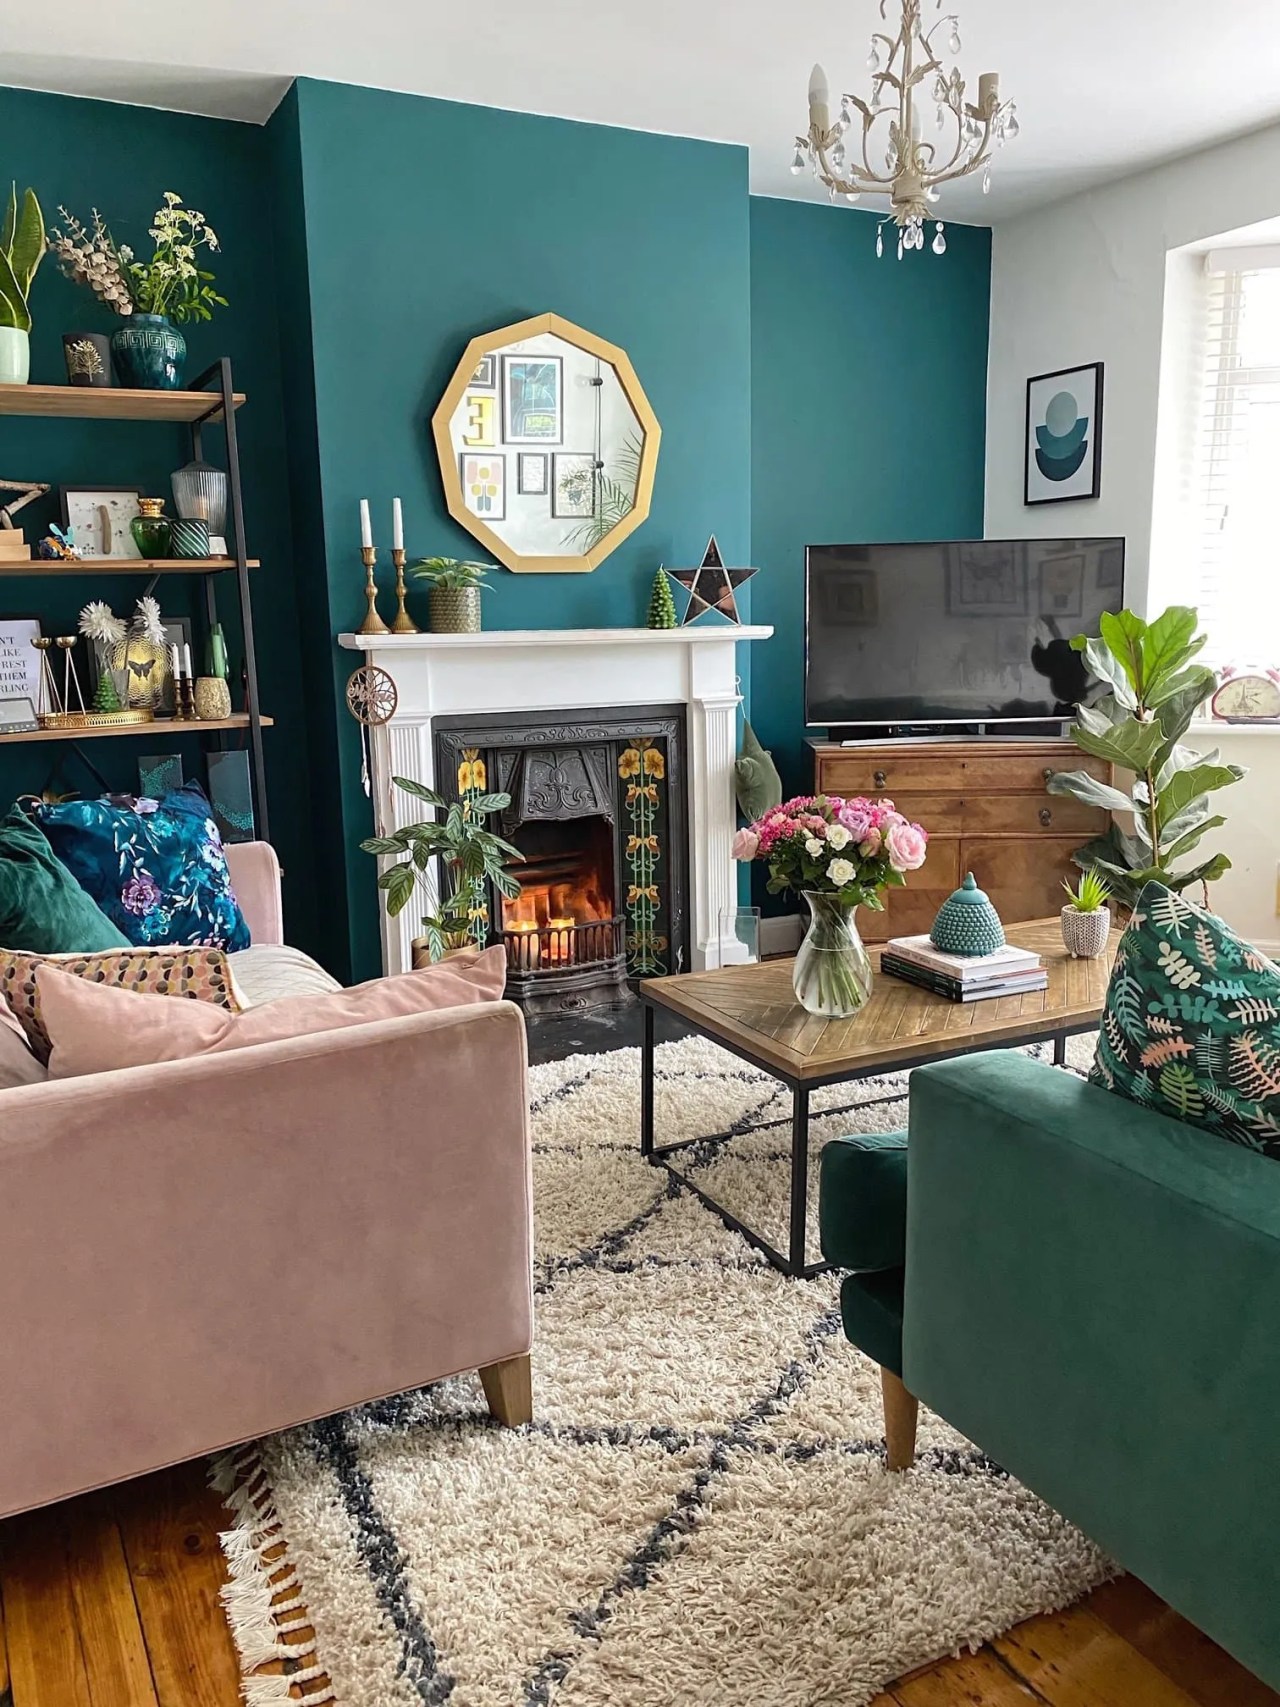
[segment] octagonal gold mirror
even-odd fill
[[[471,339],[433,417],[433,428],[449,514],[513,572],[587,572],[593,570],[648,517],[661,429],[625,351],[554,314],[543,314]]]

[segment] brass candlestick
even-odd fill
[[[391,632],[377,611],[377,589],[374,573],[374,567],[376,560],[376,548],[372,546],[361,547],[361,555],[366,571],[366,582],[364,592],[368,607],[367,613],[357,632],[362,635],[385,634]]]
[[[404,548],[393,548],[392,558],[395,569],[395,589],[397,600],[397,612],[391,627],[391,632],[399,634],[416,634],[422,632],[407,613],[406,606],[405,560],[406,554]]]

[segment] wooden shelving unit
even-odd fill
[[[0,415],[39,418],[151,421],[187,424],[222,421],[224,406],[221,394],[206,390],[177,391],[139,390],[109,387],[97,388],[66,385],[24,385],[0,384]],[[245,402],[245,393],[231,393],[232,409],[237,409]]]
[[[29,560],[0,560],[0,577],[22,577],[26,578],[111,575],[117,573],[154,575],[175,573],[210,574],[236,570],[237,564],[233,556],[203,559],[85,559],[71,562],[33,558]],[[248,559],[245,566],[250,569],[261,567],[258,559]]]
[[[37,731],[0,734],[0,744],[32,743],[64,740],[77,742],[97,738],[119,738],[176,734],[244,731],[250,726],[248,713],[238,713],[225,720],[183,720],[167,718],[116,726],[92,726],[77,728],[42,729]],[[262,727],[271,727],[274,721],[271,717],[261,717]]]
[[[222,744],[223,738],[237,733],[248,736],[257,836],[269,839],[262,731],[273,724],[260,710],[249,572],[260,565],[246,553],[236,416],[246,397],[233,389],[231,362],[225,356],[196,378],[193,389],[182,391],[0,384],[0,416],[178,424],[189,429],[192,456],[200,459],[202,428],[215,422],[225,427],[228,486],[227,539],[233,555],[206,559],[106,559],[63,562],[35,559],[23,562],[0,561],[0,579],[137,574],[155,578],[166,573],[203,576],[205,615],[210,625],[217,620],[216,581],[220,573],[234,573],[240,606],[245,656],[246,710],[219,721],[163,719],[116,726],[50,729],[0,735],[0,744],[69,742],[77,745],[87,740],[196,734]]]

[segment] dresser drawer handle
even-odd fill
[[[883,788],[887,782],[887,776],[885,770],[875,770],[873,777],[873,783],[876,788]]]
[[[1040,809],[1038,816],[1040,824],[1047,828],[1052,822],[1052,810],[1046,807]]]
[[[1052,767],[1045,767],[1042,773],[1043,779],[1046,784],[1051,780],[1055,773]]]

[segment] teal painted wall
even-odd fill
[[[875,256],[875,218],[852,210],[762,198],[751,198],[752,433],[752,552],[761,572],[753,582],[755,620],[775,625],[775,639],[756,656],[751,720],[763,743],[773,750],[789,793],[808,791],[813,779],[803,744],[804,549],[806,544],[982,536],[991,235],[986,229],[948,225],[946,255]]]
[[[302,79],[290,106],[276,116],[278,159],[296,151],[301,177],[325,562],[332,633],[355,627],[362,613],[357,504],[370,497],[386,586],[392,495],[403,497],[409,554],[473,555],[476,543],[447,516],[428,422],[470,336],[551,309],[626,348],[663,427],[652,515],[596,572],[583,576],[495,575],[484,606],[486,627],[523,628],[642,624],[655,568],[696,562],[713,530],[729,562],[744,563],[750,547],[750,304],[748,163],[741,149]],[[357,846],[370,827],[370,809],[360,788],[358,730],[342,713],[337,760],[347,870],[346,899],[353,971],[365,977],[379,969],[373,863]],[[489,189],[475,163],[488,158],[518,165],[518,188]],[[330,656],[336,689],[357,660],[332,646]],[[425,627],[425,594],[412,605]]]
[[[316,942],[308,797],[308,716],[302,682],[281,402],[272,219],[264,216],[267,140],[260,128],[93,101],[0,88],[0,125],[5,137],[4,172],[36,190],[50,224],[61,202],[84,218],[98,206],[121,241],[144,242],[150,216],[165,189],[174,189],[207,214],[224,244],[216,263],[219,286],[232,304],[211,324],[187,328],[191,375],[223,353],[233,357],[237,387],[249,395],[239,417],[249,543],[264,565],[255,575],[255,616],[263,705],[279,722],[266,736],[273,833],[284,865],[290,938],[305,947]],[[188,438],[181,429],[155,425],[0,419],[0,474],[60,484],[130,484],[170,497],[169,474],[189,458]],[[65,382],[60,334],[69,329],[111,330],[117,322],[84,290],[64,279],[48,256],[33,285],[32,380]],[[90,597],[106,597],[118,612],[128,612],[146,584],[141,577],[69,579],[5,578],[0,584],[0,613],[41,616],[46,632],[73,632],[78,608]],[[164,724],[145,737],[87,742],[84,747],[114,788],[136,789],[138,754],[182,750],[189,775],[199,773],[200,743]],[[94,781],[59,744],[4,747],[0,756],[0,805],[46,784],[55,760],[61,758],[62,788],[94,792]],[[159,591],[165,614],[190,614],[200,593],[194,577],[163,579]],[[18,519],[32,540],[57,516],[56,497],[25,508]],[[228,578],[219,603],[229,616],[235,589]],[[221,458],[221,434],[209,432],[206,453]],[[241,662],[233,642],[233,672]]]

